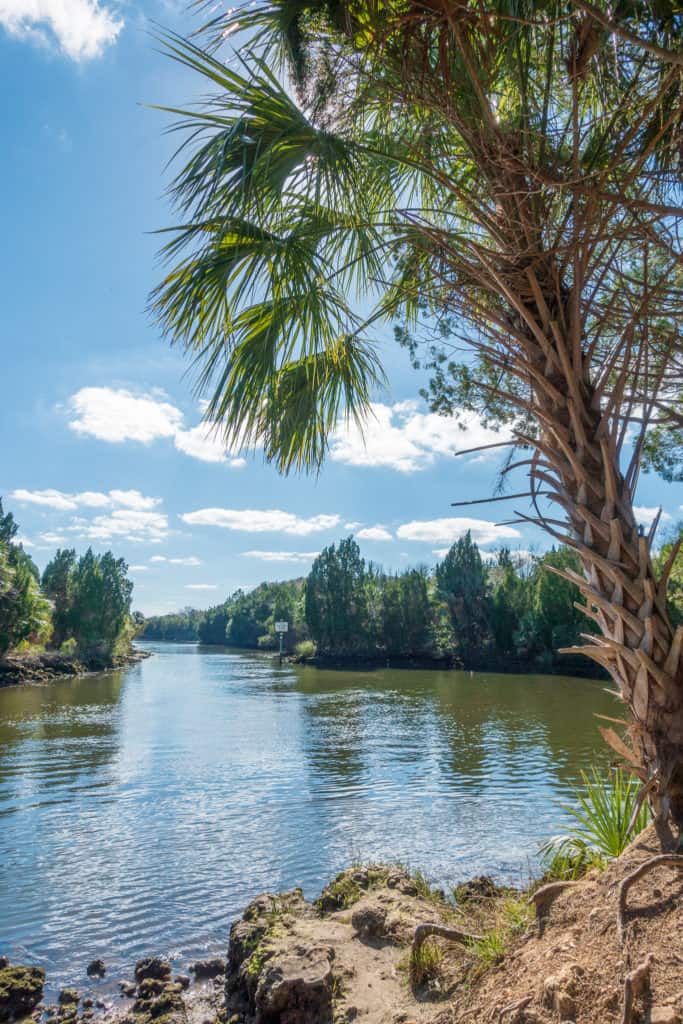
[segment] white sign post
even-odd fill
[[[282,663],[283,651],[283,638],[285,633],[288,632],[288,621],[277,621],[275,624],[275,628],[279,635],[279,641],[280,645],[279,650],[279,662]]]

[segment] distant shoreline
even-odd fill
[[[483,654],[471,664],[464,666],[451,657],[440,658],[418,657],[413,656],[319,655],[303,658],[291,652],[284,652],[283,661],[307,667],[333,671],[367,671],[380,669],[475,672],[489,672],[524,675],[543,674],[584,678],[609,678],[602,674],[598,666],[582,656],[560,655],[552,663],[542,664],[537,661],[510,656]],[[202,643],[198,640],[141,637],[137,639],[143,643],[192,645],[208,650],[228,650],[237,652],[256,653],[278,659],[278,651],[254,647]]]
[[[0,658],[0,688],[13,686],[46,684],[61,679],[79,677],[106,672],[114,671],[139,662],[151,656],[151,652],[132,647],[127,654],[116,658],[110,663],[94,659],[83,660],[76,655],[63,654],[58,651],[49,651],[38,653],[13,653]]]

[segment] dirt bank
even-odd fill
[[[47,651],[39,653],[12,653],[0,658],[0,688],[14,685],[46,683],[62,677],[77,676],[117,669],[143,660],[152,655],[133,647],[126,655],[116,657],[111,661],[96,659],[83,660],[75,655],[63,654],[57,651]]]

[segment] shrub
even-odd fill
[[[311,640],[304,640],[296,644],[295,649],[295,655],[302,660],[308,660],[314,658],[317,652],[317,648],[315,642]]]

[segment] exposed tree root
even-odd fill
[[[649,990],[651,974],[651,969],[654,958],[651,953],[643,963],[627,974],[624,984],[624,1006],[621,1024],[632,1024],[634,1003],[636,998]]]
[[[481,941],[483,937],[479,935],[465,932],[455,928],[446,927],[436,923],[425,923],[416,926],[414,933],[412,948],[413,954],[418,953],[427,938],[433,935],[453,941],[463,943],[467,943]]]
[[[553,882],[541,887],[533,893],[529,899],[529,903],[534,905],[535,909],[539,938],[543,933],[545,921],[547,920],[549,908],[557,896],[561,894],[566,888],[583,885],[583,881],[571,881],[570,880]]]
[[[620,943],[624,942],[626,930],[625,920],[628,891],[633,884],[656,867],[663,866],[683,868],[683,854],[661,854],[649,859],[640,865],[632,872],[624,878],[620,884],[618,892],[617,917],[617,930]]]
[[[498,1024],[501,1024],[505,1015],[509,1013],[514,1013],[513,1021],[517,1020],[520,1012],[526,1008],[532,1000],[532,996],[527,996],[507,1005],[499,1010],[498,1015]]]

